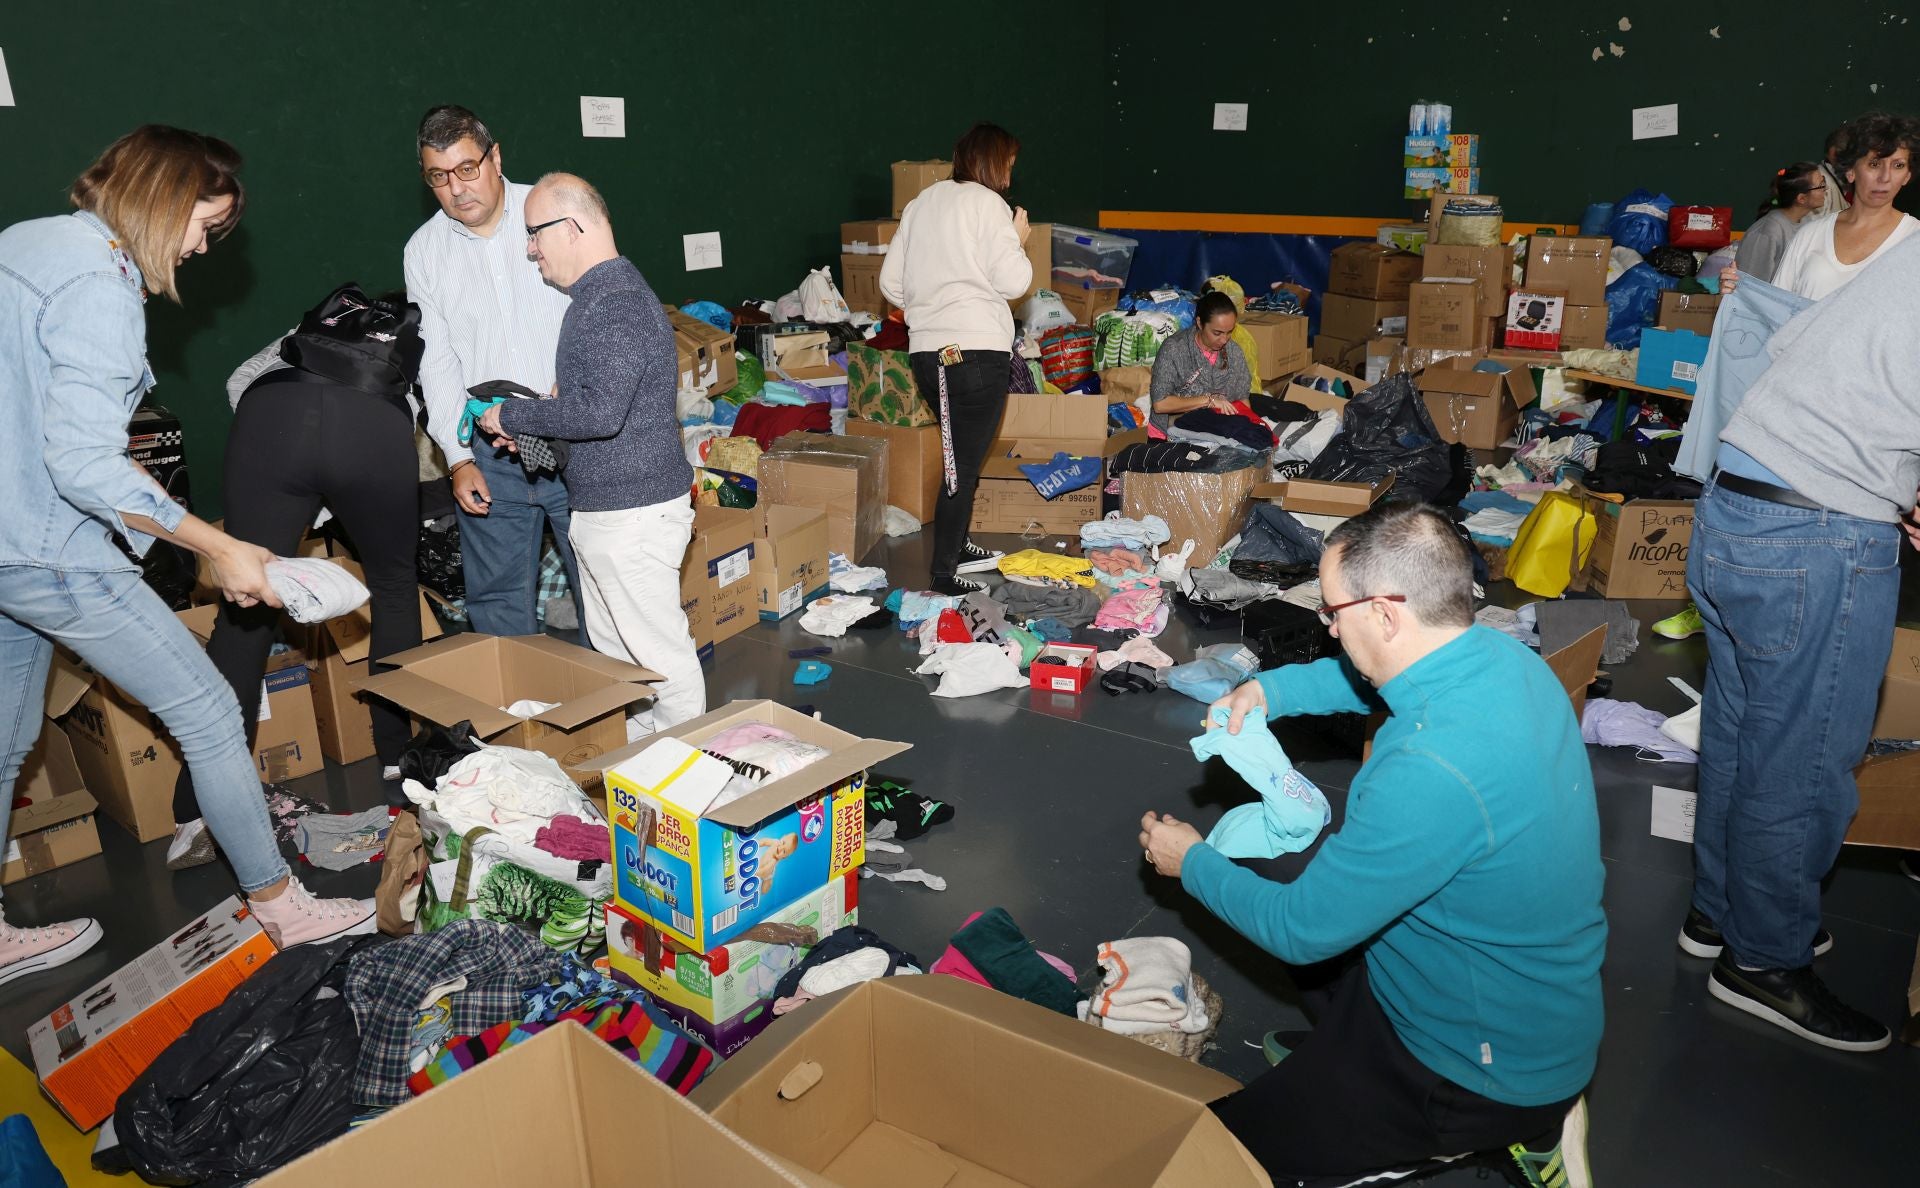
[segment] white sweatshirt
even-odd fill
[[[1014,324],[1008,301],[1027,292],[1033,280],[1031,264],[1013,228],[1012,211],[1001,196],[977,183],[943,180],[927,188],[908,204],[888,249],[879,279],[881,294],[903,310],[910,333],[910,352],[937,351],[951,344],[966,350],[1009,351],[1014,340]]]

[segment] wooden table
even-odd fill
[[[1566,377],[1612,388],[1615,392],[1614,422],[1612,427],[1611,440],[1618,440],[1625,435],[1624,412],[1629,391],[1670,398],[1691,402],[1694,398],[1692,394],[1676,389],[1656,388],[1602,373],[1571,368],[1565,370]]]

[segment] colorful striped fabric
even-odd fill
[[[633,998],[584,1009],[572,1010],[533,1021],[500,1023],[475,1035],[451,1039],[439,1056],[408,1079],[408,1089],[417,1096],[552,1026],[567,1022],[577,1023],[683,1096],[697,1086],[719,1059],[711,1050],[695,1041],[649,1004]]]

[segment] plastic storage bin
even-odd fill
[[[1138,240],[1095,230],[1055,223],[1052,230],[1053,271],[1056,284],[1079,288],[1121,288],[1125,286]]]

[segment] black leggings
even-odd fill
[[[933,524],[931,576],[935,583],[948,581],[955,575],[968,534],[980,472],[1005,412],[1010,382],[1010,354],[1006,351],[968,351],[962,362],[945,367],[957,490],[950,495],[942,478]],[[938,352],[913,352],[909,358],[920,394],[938,418],[940,404]]]
[[[250,387],[239,403],[228,440],[224,469],[225,532],[239,540],[259,545],[279,556],[291,555],[323,505],[333,512],[358,552],[371,598],[370,670],[383,671],[380,659],[421,643],[415,563],[418,527],[418,471],[411,419],[401,404],[296,372],[273,372]],[[237,695],[250,743],[254,738],[262,682],[281,612],[262,606],[244,609],[225,601],[207,649],[210,658]],[[407,715],[382,702],[369,699],[376,750],[383,764],[395,763],[408,735]],[[188,822],[201,816],[189,774],[183,770],[175,787],[175,822]]]

